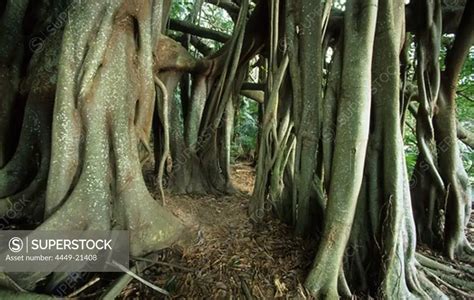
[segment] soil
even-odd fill
[[[306,241],[294,236],[290,227],[276,220],[269,219],[261,226],[257,228],[249,221],[247,210],[254,181],[254,169],[248,164],[238,164],[233,167],[233,183],[239,192],[231,196],[167,195],[166,206],[187,225],[194,237],[191,242],[181,243],[156,255],[151,259],[161,262],[145,270],[140,275],[147,280],[168,291],[171,298],[227,298],[258,298],[262,299],[285,298],[306,298],[307,295],[302,285],[314,258],[314,241]],[[138,282],[132,282],[122,294],[123,299],[157,299],[163,297]]]
[[[118,298],[123,299],[265,299],[310,298],[304,288],[303,283],[312,263],[317,246],[314,240],[304,240],[295,236],[291,228],[273,218],[268,218],[263,225],[256,227],[249,221],[247,210],[255,177],[254,170],[250,164],[243,163],[233,166],[233,183],[239,192],[231,196],[176,195],[166,194],[166,207],[182,220],[188,229],[187,238],[167,249],[146,257],[146,267],[136,271],[140,277],[165,290],[169,293],[168,297],[147,287],[135,280],[131,281]],[[118,275],[108,278],[102,274],[101,283],[95,284],[79,294],[79,298],[94,298],[105,290],[116,280]],[[463,264],[450,262],[420,245],[418,251],[424,255],[458,269]],[[474,299],[457,293],[440,282],[435,282],[451,299]],[[470,242],[474,243],[474,216],[466,230]],[[151,170],[145,172],[145,178],[150,178],[150,187],[154,177]],[[466,274],[462,279],[472,281],[474,274]],[[156,191],[154,196],[158,199],[160,195]]]

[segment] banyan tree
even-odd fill
[[[456,261],[472,262],[473,250],[464,233],[471,214],[471,186],[460,155],[460,142],[473,147],[472,134],[457,122],[456,95],[459,76],[474,41],[474,2],[469,0],[349,0],[345,1],[285,0],[196,0],[187,20],[170,19],[171,0],[10,0],[0,3],[0,209],[10,223],[19,222],[34,230],[130,230],[131,255],[140,256],[168,247],[187,229],[166,209],[165,188],[174,193],[230,194],[235,192],[231,179],[231,143],[242,94],[258,102],[261,111],[257,152],[256,181],[249,209],[249,218],[257,225],[271,215],[293,226],[296,234],[318,239],[316,257],[304,285],[313,297],[330,299],[360,295],[387,298],[446,298],[433,279],[454,283],[458,270],[416,253],[420,243]],[[196,25],[196,18],[205,1],[222,8],[234,22],[231,35]],[[40,283],[55,277],[45,273],[7,274],[0,276],[2,287],[22,292],[35,290]],[[404,139],[408,117],[415,119],[416,144],[420,152],[413,172],[407,173]],[[146,187],[142,169],[148,161],[154,161],[154,176],[161,199],[154,199]],[[250,71],[259,68],[259,82],[248,83]],[[219,42],[220,48],[210,47],[209,39]]]

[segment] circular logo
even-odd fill
[[[9,240],[9,248],[11,251],[16,253],[19,252],[23,249],[23,243],[22,239],[21,239],[17,237],[14,237]]]
[[[40,52],[43,50],[44,46],[44,41],[42,38],[38,37],[33,37],[29,42],[29,47],[31,51],[36,52]]]

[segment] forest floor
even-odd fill
[[[176,245],[156,255],[152,259],[161,262],[139,274],[144,278],[168,291],[172,298],[205,298],[272,299],[278,297],[305,298],[306,294],[302,285],[314,257],[314,241],[306,241],[294,236],[290,227],[276,220],[267,220],[263,226],[256,228],[250,223],[247,211],[254,181],[254,169],[249,165],[244,163],[233,166],[233,183],[239,193],[231,196],[166,195],[166,205],[194,234],[193,240],[185,245]],[[159,298],[158,294],[138,282],[132,282],[122,294],[122,299],[142,299]]]
[[[190,241],[176,245],[150,257],[156,263],[139,272],[140,276],[169,292],[171,298],[227,299],[232,298],[243,299],[308,298],[302,285],[314,258],[315,241],[301,239],[294,236],[290,227],[276,220],[268,219],[263,226],[256,228],[250,223],[247,213],[248,204],[254,181],[254,170],[249,164],[238,164],[233,167],[233,182],[239,193],[229,196],[167,195],[166,207],[182,220],[193,237]],[[136,281],[132,281],[122,293],[120,299],[159,299],[164,297]],[[470,240],[474,243],[474,220],[472,220],[468,230]],[[462,298],[440,284],[438,284],[447,294],[458,299]],[[435,254],[420,250],[425,254],[434,258]]]

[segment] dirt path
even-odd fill
[[[277,221],[271,219],[261,228],[255,231],[248,219],[247,209],[254,178],[254,170],[245,164],[233,167],[233,176],[234,184],[240,192],[236,195],[220,197],[204,196],[167,196],[167,205],[194,233],[194,240],[188,245],[176,246],[154,257],[155,261],[166,262],[143,271],[142,276],[170,292],[172,298],[234,298],[243,299],[253,297],[268,299],[278,297],[304,297],[302,283],[313,258],[312,248],[309,242],[293,237],[291,229]],[[159,298],[159,295],[136,283],[132,283],[123,295],[125,299],[136,298]]]
[[[186,244],[176,245],[150,258],[160,263],[139,272],[142,277],[170,292],[171,298],[202,299],[242,299],[307,298],[302,285],[311,265],[316,247],[313,241],[305,241],[294,236],[291,229],[277,220],[268,219],[262,227],[256,228],[250,223],[247,213],[247,209],[254,181],[254,170],[248,165],[241,164],[233,167],[233,180],[239,194],[221,197],[188,195],[167,195],[167,207],[186,224],[191,238]],[[122,293],[122,299],[159,299],[165,297],[134,281]],[[420,246],[418,251],[443,262],[442,257]],[[469,239],[474,243],[474,219],[472,219],[467,229]],[[441,284],[437,284],[442,290],[454,298],[464,299]]]

